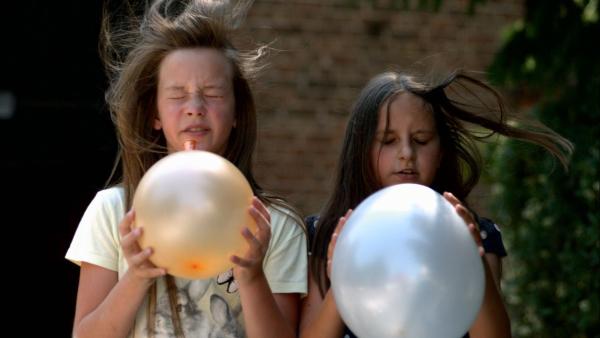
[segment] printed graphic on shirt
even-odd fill
[[[235,280],[233,274],[233,270],[232,269],[220,274],[217,278],[217,283],[220,285],[226,285],[227,292],[229,293],[233,293],[237,292],[238,288],[237,282]]]
[[[186,337],[229,338],[245,337],[244,329],[238,319],[241,314],[241,308],[239,304],[231,309],[226,299],[218,294],[214,281],[206,280],[182,281],[178,280],[177,287],[177,300],[176,309],[180,317],[181,325]],[[154,337],[173,337],[175,332],[172,321],[168,293],[164,291],[157,301],[155,333]]]

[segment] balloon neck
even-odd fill
[[[184,149],[187,150],[196,150],[197,142],[194,140],[186,140],[184,144]]]

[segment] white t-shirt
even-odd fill
[[[239,295],[230,270],[215,278],[202,280],[191,280],[175,278],[178,289],[178,305],[182,326],[187,337],[245,337],[245,332]],[[66,255],[67,259],[79,265],[82,261],[100,266],[117,272],[120,279],[128,268],[121,248],[118,226],[125,213],[125,199],[124,188],[114,187],[99,192],[91,202],[82,218]],[[307,250],[305,234],[300,225],[287,213],[277,208],[268,207],[271,218],[271,240],[264,260],[263,267],[269,285],[273,293],[298,293],[305,294],[307,290]],[[172,337],[174,332],[172,325],[168,296],[165,287],[164,278],[160,278],[157,282],[156,337]],[[137,313],[134,330],[129,337],[148,337],[146,322],[147,297]]]

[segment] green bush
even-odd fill
[[[540,149],[518,141],[506,140],[489,148],[486,157],[490,162],[490,179],[493,195],[491,209],[499,223],[506,225],[503,229],[511,263],[507,272],[504,288],[515,337],[600,337],[600,201],[599,196],[600,140],[600,25],[598,19],[598,0],[562,0],[558,1],[526,1],[526,17],[507,32],[507,40],[490,68],[490,79],[519,95],[534,96],[536,103],[529,113],[573,142],[575,147],[568,172],[564,171],[556,160]]]

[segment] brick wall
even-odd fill
[[[269,56],[269,64],[254,88],[259,111],[259,137],[256,161],[256,177],[264,187],[284,196],[304,213],[318,212],[331,188],[332,174],[338,155],[349,110],[359,91],[373,75],[389,69],[411,69],[422,70],[431,67],[442,69],[460,67],[472,70],[484,71],[501,44],[501,31],[524,14],[521,0],[489,1],[477,7],[475,16],[469,16],[466,12],[468,0],[444,0],[439,12],[391,9],[381,0],[378,9],[364,3],[357,6],[346,0],[257,0],[244,25],[244,32],[257,43],[271,43],[276,52]]]

